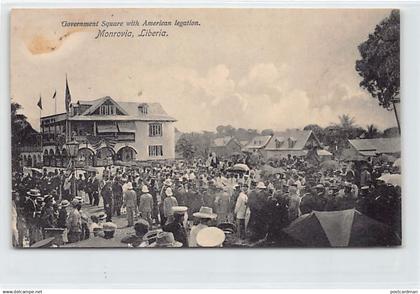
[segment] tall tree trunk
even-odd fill
[[[394,100],[392,103],[393,103],[394,114],[395,114],[396,119],[399,133],[401,136],[401,131],[399,119],[395,105],[395,104]]]

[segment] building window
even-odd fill
[[[105,104],[100,106],[99,113],[101,115],[115,115],[116,113],[116,109],[115,105],[109,104],[107,105]]]
[[[282,140],[276,139],[275,142],[275,148],[280,149],[283,144],[284,141]]]
[[[163,146],[161,145],[153,145],[149,146],[149,156],[154,157],[159,156],[163,156]]]
[[[160,123],[151,123],[153,124],[149,124],[149,136],[152,137],[157,137],[162,136],[162,124]]]
[[[294,147],[296,143],[296,139],[292,137],[291,136],[288,140],[288,147],[290,148],[294,148]]]
[[[146,114],[144,115],[148,114],[148,108],[146,104],[142,104],[144,105],[141,105],[138,107],[141,114]]]

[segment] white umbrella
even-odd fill
[[[399,167],[400,169],[401,165],[401,158],[399,158],[395,160],[393,164],[393,167]]]
[[[249,171],[249,167],[245,164],[236,164],[230,168],[229,169],[229,170],[234,171],[240,171],[245,172]]]
[[[400,186],[401,188],[401,175],[399,174],[392,174],[386,173],[388,174],[384,174],[379,178],[378,179],[383,181],[386,183],[387,183],[391,184],[395,186]]]

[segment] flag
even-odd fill
[[[71,102],[71,95],[68,84],[67,75],[66,77],[66,81],[65,98],[65,104],[66,112],[70,111],[69,110],[69,109]]]
[[[40,95],[39,100],[37,104],[38,107],[42,110],[43,109],[42,106],[42,99]]]
[[[52,99],[55,99],[56,97],[57,91],[55,89],[54,95],[53,93]]]

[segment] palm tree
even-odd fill
[[[344,114],[338,117],[340,123],[337,125],[345,129],[350,129],[354,127],[355,127],[355,119],[354,117],[350,117],[348,114]]]
[[[369,125],[368,124],[367,128],[364,133],[365,134],[365,138],[368,139],[377,138],[379,135],[379,131],[377,127],[373,124]]]

